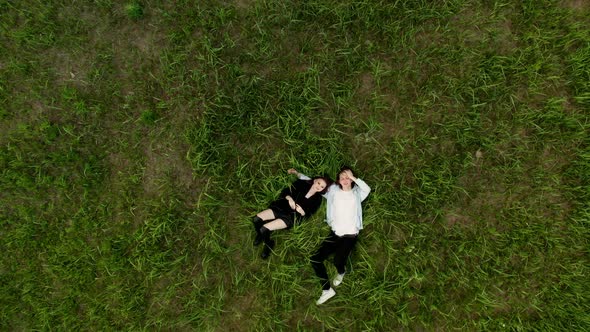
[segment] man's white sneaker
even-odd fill
[[[337,274],[335,278],[333,280],[333,285],[335,286],[339,286],[341,284],[343,280],[344,274]]]
[[[334,289],[330,288],[329,290],[324,290],[323,289],[322,294],[315,304],[320,305],[322,304],[334,296],[335,296],[336,293]]]

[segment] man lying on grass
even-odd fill
[[[334,264],[338,272],[333,281],[334,286],[341,285],[345,272],[345,263],[356,243],[360,231],[363,227],[362,222],[362,208],[361,203],[369,195],[371,188],[362,180],[355,177],[350,167],[342,167],[336,178],[336,182],[329,187],[327,193],[323,195],[327,200],[327,207],[326,220],[331,229],[330,233],[310,260],[316,275],[320,278],[323,291],[316,303],[321,305],[336,294],[334,289],[330,285],[324,261],[332,254],[334,254]],[[310,179],[294,170],[289,170],[290,173],[298,174],[300,179]]]

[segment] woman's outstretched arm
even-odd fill
[[[290,174],[297,175],[300,180],[311,180],[311,178],[304,174],[297,171],[296,169],[292,168],[288,170],[288,174]]]

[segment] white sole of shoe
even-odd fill
[[[329,292],[323,293],[322,294],[318,300],[316,302],[317,305],[320,305],[324,303],[336,295],[336,292],[332,289],[331,288]]]

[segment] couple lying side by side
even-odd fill
[[[331,287],[324,262],[330,255],[334,254],[334,264],[338,272],[333,281],[334,286],[338,286],[342,282],[345,272],[346,261],[355,245],[360,231],[363,227],[361,202],[369,195],[371,189],[364,181],[356,177],[349,167],[343,167],[337,175],[335,184],[328,177],[318,177],[310,178],[294,169],[289,169],[287,173],[297,175],[298,179],[289,187],[284,189],[277,200],[273,201],[267,209],[257,214],[253,219],[254,227],[256,232],[255,245],[265,242],[261,257],[266,260],[269,256],[276,243],[269,237],[272,231],[291,228],[294,224],[299,223],[304,219],[308,218],[316,212],[321,204],[321,196],[327,199],[326,221],[331,228],[330,234],[324,240],[317,251],[311,258],[311,263],[316,275],[320,278],[323,291],[320,297],[316,303],[320,305],[335,295],[335,290]]]

